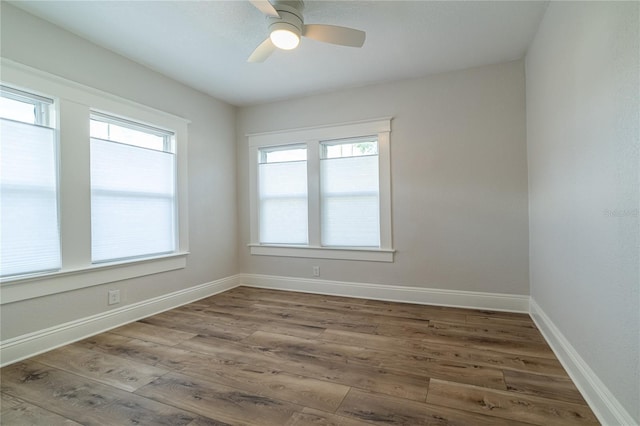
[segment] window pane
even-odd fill
[[[276,244],[308,244],[307,203],[307,172],[306,161],[294,161],[292,162],[259,164],[259,188],[260,242]]]
[[[4,97],[0,97],[0,117],[32,124],[36,124],[35,104],[22,102]]]
[[[290,162],[291,161],[303,161],[307,159],[307,151],[306,147],[297,148],[261,150],[261,159],[260,163]]]
[[[92,231],[92,262],[100,262],[168,253],[175,251],[176,232],[175,223],[175,169],[174,154],[96,139],[91,139],[91,209]]]
[[[150,133],[109,122],[95,119],[90,119],[90,136],[93,138],[98,138],[145,148],[161,151],[169,151],[164,139],[171,136],[168,132],[166,135],[161,135]]]
[[[55,135],[53,129],[8,120],[0,119],[0,208],[1,219],[0,250],[0,274],[6,276],[40,272],[59,269],[61,265],[58,221],[56,155]]]
[[[321,235],[322,245],[331,246],[379,247],[380,243],[378,155],[369,155],[343,158],[323,159],[320,166],[321,180]]]
[[[322,142],[323,150],[322,158],[339,158],[372,155],[377,155],[378,153],[377,139],[374,137],[369,137],[365,138],[358,138],[349,140],[346,144],[344,140],[337,142]]]
[[[53,112],[53,100],[42,96],[26,92],[6,86],[0,84],[0,117],[16,121],[43,126],[54,127],[50,125],[50,119]]]

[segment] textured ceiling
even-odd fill
[[[276,51],[265,63],[246,63],[247,56],[267,37],[265,17],[246,0],[222,1],[59,1],[12,1],[16,6],[183,83],[235,105],[246,105],[386,81],[396,80],[518,59],[523,57],[543,15],[547,2],[499,1],[305,1],[304,22],[348,26],[366,31],[368,36],[362,49],[330,45],[307,39],[294,51]]]

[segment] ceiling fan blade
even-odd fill
[[[268,0],[249,0],[253,5],[265,15],[271,17],[275,17],[279,18],[280,16],[278,12]]]
[[[318,41],[340,45],[354,47],[362,47],[366,37],[366,32],[350,28],[330,25],[316,24],[304,25],[302,35],[304,36]]]
[[[263,62],[276,50],[276,46],[272,42],[269,37],[259,45],[253,52],[248,59],[248,62],[252,63],[255,62]]]

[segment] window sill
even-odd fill
[[[395,250],[391,249],[385,249],[348,247],[323,247],[301,246],[249,244],[251,255],[276,256],[344,260],[368,261],[383,262],[393,262]]]
[[[2,279],[0,304],[6,304],[34,298],[128,279],[185,268],[186,264],[186,257],[189,252],[181,252],[151,258],[139,259],[124,262],[97,264],[82,268],[70,270],[64,270],[40,274]]]

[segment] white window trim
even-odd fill
[[[56,101],[56,114],[59,143],[59,156],[61,163],[59,170],[61,243],[62,251],[62,267],[59,271],[1,279],[1,293],[0,304],[10,303],[65,291],[73,290],[182,268],[186,267],[186,256],[189,252],[188,223],[187,136],[188,120],[24,65],[2,57],[0,62],[3,83],[28,91],[45,94]],[[176,139],[177,177],[178,242],[176,252],[167,255],[95,265],[91,263],[91,239],[89,177],[89,118],[92,111],[102,111],[114,116],[131,119],[148,125],[173,131]]]
[[[75,290],[82,288],[174,270],[185,268],[187,252],[121,262],[95,264],[77,269],[70,269],[40,274],[25,275],[13,280],[2,281],[2,297],[1,304],[5,304],[38,297]]]
[[[307,128],[261,133],[247,134],[249,147],[250,209],[250,240],[249,247],[251,255],[259,255],[331,259],[388,262],[393,262],[394,252],[392,241],[391,191],[390,164],[390,143],[391,117],[377,119]],[[342,247],[325,247],[320,245],[320,218],[319,179],[309,179],[309,244],[304,246],[263,244],[259,243],[258,171],[259,148],[264,147],[299,144],[317,145],[322,141],[350,138],[377,134],[378,139],[380,217],[380,248]],[[308,149],[307,166],[309,176],[319,176],[319,149]]]

